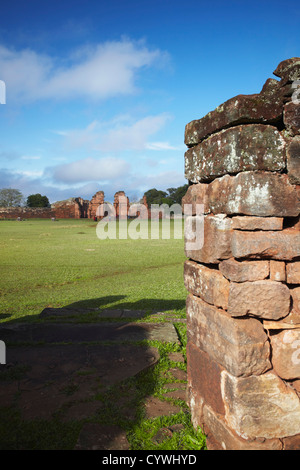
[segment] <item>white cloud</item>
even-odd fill
[[[117,117],[108,122],[104,123],[95,120],[90,123],[83,129],[57,130],[53,132],[63,137],[65,146],[70,149],[75,149],[84,148],[88,150],[108,152],[114,152],[132,150],[145,150],[149,149],[158,150],[177,150],[166,142],[148,143],[148,139],[154,134],[161,130],[172,117],[167,113],[163,113],[153,116],[148,116],[134,121],[130,116]]]
[[[146,145],[146,148],[150,150],[162,151],[163,150],[180,150],[180,148],[179,147],[175,147],[171,145],[167,142],[151,142]]]
[[[60,61],[56,58],[27,49],[18,51],[10,49],[4,46],[0,46],[0,62],[1,78],[6,82],[7,96],[7,101],[33,101],[39,99],[61,99],[70,98],[78,100],[83,97],[98,99],[113,97],[122,94],[131,94],[136,92],[136,73],[142,69],[164,61],[167,55],[159,50],[150,50],[141,42],[135,42],[125,39],[121,41],[108,42],[79,49],[70,56]]]
[[[74,184],[78,183],[96,181],[103,182],[123,176],[129,172],[131,166],[124,160],[119,158],[109,157],[98,159],[88,157],[88,158],[76,161],[66,164],[64,164],[45,169],[45,176],[50,176],[57,182],[61,182],[69,184]]]

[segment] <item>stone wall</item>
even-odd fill
[[[294,92],[293,81],[300,79],[300,57],[281,62],[274,73],[280,80],[268,79],[260,94],[246,96],[239,95],[226,102],[203,118],[186,124],[185,143],[189,147],[185,155],[185,175],[191,184],[182,202],[191,208],[190,223],[196,220],[197,204],[203,204],[205,214],[202,223],[204,244],[195,249],[189,249],[186,237],[185,246],[186,259],[184,271],[185,285],[189,293],[187,300],[187,344],[189,400],[194,426],[201,426],[206,434],[208,449],[249,450],[300,449],[300,176],[300,107],[292,97]],[[186,227],[195,227],[187,222]]]
[[[0,219],[15,219],[22,218],[20,219],[39,218],[50,218],[55,217],[55,211],[50,208],[38,208],[16,207],[0,207]]]

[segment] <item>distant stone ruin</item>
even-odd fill
[[[185,175],[191,184],[182,202],[193,207],[192,219],[196,218],[196,204],[204,204],[204,245],[195,250],[185,249],[187,259],[184,271],[185,285],[189,293],[187,300],[187,346],[189,401],[193,424],[201,426],[207,436],[208,449],[247,450],[300,450],[300,176],[300,102],[295,99],[295,84],[300,85],[300,57],[281,62],[274,73],[280,80],[268,79],[260,93],[248,96],[240,95],[229,100],[201,119],[190,122],[186,127],[185,142],[189,148],[185,155]]]
[[[103,191],[99,191],[92,197],[91,201],[82,199],[81,197],[73,198],[53,203],[50,208],[39,208],[17,207],[8,208],[4,207],[0,207],[0,219],[21,219],[40,218],[63,219],[76,219],[85,218],[99,220],[106,215],[105,206],[105,196]],[[127,218],[130,206],[129,198],[126,196],[124,191],[117,191],[114,196],[114,201],[111,206],[113,207],[117,218]]]

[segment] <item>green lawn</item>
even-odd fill
[[[152,396],[164,399],[164,384],[170,382],[169,367],[179,367],[186,371],[186,346],[185,305],[187,293],[183,283],[184,243],[182,238],[175,238],[172,226],[170,239],[119,239],[98,239],[96,232],[96,223],[90,220],[61,220],[57,221],[32,219],[23,222],[11,221],[0,221],[1,278],[0,283],[0,322],[21,321],[42,321],[38,316],[44,308],[51,307],[112,308],[148,311],[149,315],[143,316],[142,321],[163,321],[167,317],[179,320],[174,326],[180,340],[180,344],[151,341],[145,343],[158,348],[160,357],[158,364],[96,396],[96,400],[105,404],[102,412],[93,419],[105,424],[116,424],[125,430],[132,449],[202,450],[206,448],[205,437],[200,429],[193,429],[190,414],[185,402],[174,400],[182,407],[180,412],[169,417],[145,419],[143,403],[146,397]],[[13,407],[0,407],[0,449],[73,449],[83,422],[64,423],[55,415],[52,420],[23,421],[19,411]],[[123,393],[131,397],[131,407],[137,416],[133,421],[124,419],[122,407],[113,405]],[[179,430],[159,443],[152,441],[159,430],[172,425],[179,426]],[[185,363],[174,364],[169,358],[170,352],[181,352],[185,359]],[[74,321],[100,321],[96,312],[89,315],[77,315]],[[149,230],[150,224],[146,220],[141,227],[143,235]],[[152,316],[153,311],[168,312],[166,316]],[[7,376],[2,373],[2,380],[9,380],[10,369]]]
[[[0,221],[0,253],[1,257],[0,304],[0,321],[14,320],[19,318],[37,315],[46,307],[55,307],[68,306],[75,303],[82,307],[121,308],[151,310],[175,311],[185,312],[186,291],[183,284],[183,264],[185,259],[182,239],[174,239],[171,232],[171,239],[110,239],[100,240],[96,233],[96,223],[89,219],[52,221],[31,219],[22,222],[12,221]]]

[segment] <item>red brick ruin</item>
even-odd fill
[[[85,200],[79,197],[53,203],[50,208],[39,208],[17,207],[10,208],[0,207],[0,219],[15,219],[20,218],[24,219],[29,218],[72,218],[76,219],[85,218],[101,220],[106,214],[105,205],[105,196],[103,191],[98,191],[92,198],[91,200]],[[117,218],[127,218],[130,206],[129,200],[124,191],[117,191],[114,196],[114,201],[111,205],[114,209]],[[145,196],[142,203],[146,205],[148,212],[148,206]]]
[[[300,58],[292,58],[279,64],[274,73],[280,80],[268,79],[259,94],[235,96],[201,119],[190,122],[185,129],[185,143],[189,147],[185,155],[185,175],[191,184],[182,202],[193,206],[192,219],[196,217],[196,204],[203,204],[204,214],[202,221],[204,232],[204,244],[194,250],[187,249],[187,236],[185,242],[187,259],[184,270],[185,285],[189,293],[187,300],[187,347],[189,402],[194,426],[200,426],[206,434],[208,449],[247,450],[300,450],[300,176],[300,105],[295,92],[295,82],[300,79]]]

